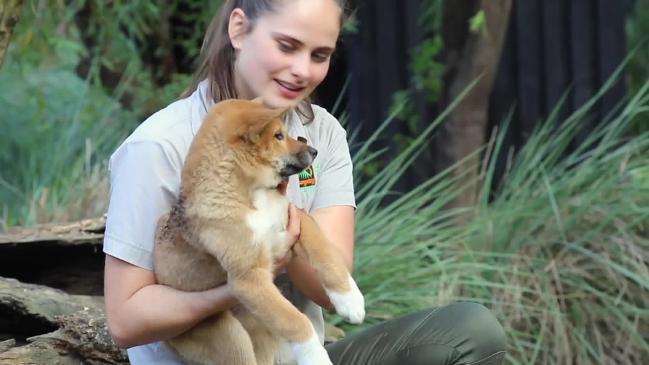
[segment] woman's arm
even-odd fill
[[[350,272],[352,271],[353,261],[354,235],[354,219],[355,211],[352,206],[334,206],[317,209],[310,213],[328,239],[339,251],[342,255],[345,263]],[[321,306],[327,308],[331,308],[332,306],[322,286],[316,273],[306,258],[300,257],[296,257],[287,264],[287,272],[291,280],[298,289],[307,297]]]
[[[116,344],[122,347],[129,347],[169,339],[189,329],[202,320],[214,314],[227,309],[236,304],[236,300],[230,293],[227,285],[200,292],[183,292],[167,286],[156,284],[154,273],[111,256],[107,254],[105,263],[104,288],[108,328]]]

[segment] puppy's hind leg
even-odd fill
[[[263,320],[269,330],[288,340],[298,365],[328,365],[332,364],[326,351],[319,341],[316,333],[309,319],[289,302],[272,282],[272,276],[269,269],[264,268],[252,268],[243,273],[228,276],[228,285],[232,288],[232,292],[251,313],[259,319]]]
[[[250,336],[255,352],[257,363],[257,365],[273,365],[279,349],[280,340],[277,335],[273,334],[258,318],[254,316],[243,306],[239,306],[234,312],[235,317],[239,320]]]
[[[252,342],[247,332],[239,321],[234,317],[230,311],[225,311],[202,322],[195,327],[167,342],[184,360],[193,365],[218,365],[222,364],[235,365],[257,365]]]
[[[361,323],[365,315],[364,298],[346,267],[339,251],[327,240],[317,224],[308,214],[300,211],[300,221],[301,227],[299,252],[300,247],[318,274],[327,294],[337,313],[352,323]]]

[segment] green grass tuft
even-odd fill
[[[486,160],[482,167],[480,203],[471,211],[473,218],[463,226],[454,225],[454,218],[466,212],[444,208],[466,183],[462,176],[452,178],[451,169],[433,177],[415,190],[399,196],[391,192],[387,177],[398,177],[410,160],[404,158],[367,182],[357,176],[358,191],[362,192],[358,202],[355,276],[367,302],[368,320],[362,327],[425,307],[463,300],[483,303],[493,311],[508,333],[508,362],[514,364],[646,364],[649,359],[649,187],[647,176],[649,156],[649,132],[629,138],[627,132],[631,120],[646,112],[649,105],[649,82],[606,120],[575,150],[570,147],[597,99],[591,101],[561,123],[550,120],[534,133],[512,161],[502,181],[494,188],[495,160]],[[498,152],[505,130],[501,132],[489,148]],[[372,160],[356,156],[361,164]],[[340,318],[331,315],[330,320],[339,324]],[[360,328],[351,326],[345,328],[354,332]]]

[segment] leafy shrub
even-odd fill
[[[133,117],[122,110],[118,102],[69,71],[61,70],[40,70],[10,62],[0,73],[0,110],[4,110],[0,117],[3,133],[0,133],[0,165],[4,167],[0,172],[0,200],[3,206],[5,225],[27,225],[51,220],[55,211],[59,211],[59,219],[66,220],[102,214],[101,208],[91,209],[82,208],[74,214],[64,214],[71,202],[79,197],[78,184],[86,178],[97,179],[98,169],[110,152],[124,136],[128,124],[134,124]],[[89,208],[92,202],[84,205]]]

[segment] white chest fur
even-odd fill
[[[253,239],[256,245],[264,245],[272,251],[281,254],[285,253],[286,228],[288,221],[288,199],[276,190],[268,189],[256,191],[253,196],[253,205],[255,210],[250,213],[247,218],[247,222],[253,233]]]

